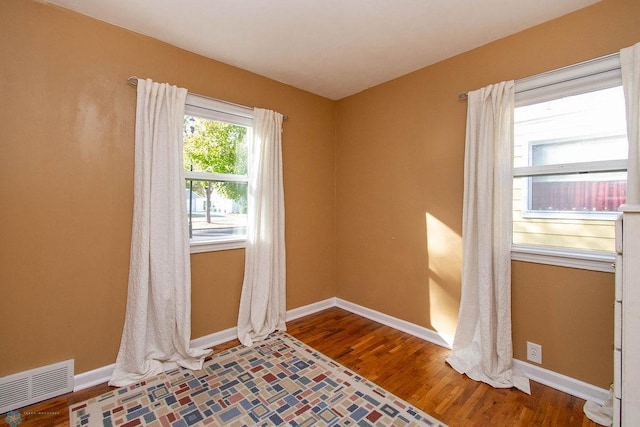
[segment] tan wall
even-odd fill
[[[615,52],[640,40],[640,3],[636,0],[609,0],[476,49],[339,101],[338,106],[337,191],[337,266],[338,296],[345,299],[449,335],[454,334],[460,297],[462,191],[466,103],[457,100],[458,93],[501,81],[520,78]],[[606,388],[611,381],[613,275],[514,262],[513,282],[514,352],[516,358],[524,359],[527,339],[543,345],[543,367]]]
[[[182,86],[195,93],[288,113],[284,136],[284,166],[287,220],[288,309],[336,296],[450,335],[454,334],[460,296],[462,176],[466,103],[457,101],[458,93],[503,80],[524,77],[619,50],[640,40],[640,1],[610,0],[466,53],[343,100],[336,103],[223,64],[181,50],[149,38],[48,5],[21,0],[0,1],[0,133],[0,313],[0,376],[73,357],[78,373],[113,363],[118,347],[124,314],[132,210],[134,90],[125,83],[126,76],[135,75]],[[610,380],[612,328],[612,275],[514,262],[513,281],[514,355],[523,360],[525,340],[543,344],[544,367],[606,388]],[[199,337],[235,325],[243,270],[243,250],[192,255],[193,289],[192,337]]]
[[[512,262],[512,271],[513,288],[512,297],[512,314],[514,349],[514,358],[526,361],[526,342],[529,341],[543,345],[543,366],[547,369],[589,382],[607,389],[612,381],[613,306],[614,294],[612,274],[522,262]]]
[[[24,0],[0,1],[0,146],[0,314],[0,376],[74,357],[77,374],[113,363],[118,349],[124,318],[132,213],[133,153],[135,90],[126,83],[127,76],[135,75],[188,88],[191,92],[242,104],[273,109],[288,114],[283,136],[287,247],[288,309],[335,296],[335,106],[334,102],[116,27],[52,6]],[[243,271],[244,250],[192,255],[193,288],[192,337],[203,336],[235,325]]]

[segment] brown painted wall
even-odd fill
[[[288,309],[336,296],[450,335],[454,333],[460,296],[462,181],[466,103],[457,101],[458,93],[503,80],[520,78],[616,51],[640,40],[640,3],[635,0],[609,0],[453,58],[335,103],[253,74],[184,51],[152,39],[51,6],[23,0],[0,1],[0,146],[0,313],[0,376],[75,357],[77,373],[114,363],[123,323],[131,225],[135,91],[124,82],[130,74],[176,84],[196,93],[244,104],[270,108],[289,114],[283,138],[287,226]],[[514,355],[524,360],[526,340],[542,343],[544,367],[606,388],[610,382],[612,329],[612,275],[524,263],[513,263]],[[192,255],[193,297],[193,338],[234,326],[243,272],[243,250]]]
[[[461,242],[461,224],[466,103],[457,100],[458,93],[501,81],[520,78],[608,54],[640,41],[640,3],[636,0],[607,0],[595,5],[468,52],[344,99],[338,102],[337,195],[337,284],[339,297],[449,335],[454,334],[460,298]],[[543,367],[606,388],[611,383],[613,327],[613,275],[609,274],[514,262],[513,279],[513,333],[515,358],[526,359],[526,340],[543,345]]]
[[[77,374],[113,363],[118,349],[124,318],[132,213],[133,153],[135,90],[126,83],[127,76],[135,75],[188,88],[191,92],[242,104],[273,109],[288,114],[283,136],[287,247],[288,308],[294,308],[335,296],[335,102],[182,50],[150,38],[49,5],[23,0],[0,1],[0,147],[0,314],[0,376],[74,357]],[[193,296],[192,337],[200,337],[235,325],[243,271],[243,249],[192,255]]]
[[[607,389],[612,381],[613,305],[614,295],[613,274],[521,262],[512,262],[512,271],[513,288],[512,297],[512,313],[514,352],[514,358],[526,361],[526,341],[543,344],[543,367],[547,369],[589,382]]]

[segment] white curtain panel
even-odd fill
[[[628,139],[629,143],[627,190],[627,204],[640,204],[640,42],[633,46],[620,50],[623,91],[625,95]]]
[[[640,204],[640,198],[640,42],[633,46],[625,48],[620,51],[620,57],[623,89],[625,98],[628,142],[627,185],[627,204]],[[611,425],[613,418],[613,407],[614,393],[612,385],[609,391],[609,395],[602,406],[594,401],[586,401],[583,409],[588,418],[601,425]]]
[[[238,338],[243,345],[250,346],[256,341],[262,340],[275,330],[286,331],[285,319],[286,311],[286,271],[284,195],[282,173],[282,151],[281,134],[283,115],[272,111],[255,108],[254,113],[254,135],[250,150],[250,161],[248,199],[249,209],[247,231],[247,245],[245,255],[245,269],[238,320]]]
[[[514,82],[510,81],[488,86],[469,93],[468,98],[464,176],[463,222],[462,226],[463,252],[462,291],[458,322],[451,355],[446,360],[456,370],[477,381],[482,381],[494,387],[506,388],[515,386],[529,394],[529,382],[527,378],[514,374],[512,368],[511,303],[511,274],[512,174]]]
[[[113,386],[123,386],[135,383],[162,372],[164,368],[178,365],[190,369],[201,369],[204,358],[210,354],[210,350],[189,349],[191,326],[191,282],[185,194],[182,146],[184,110],[187,91],[178,87],[138,79],[135,139],[134,205],[126,315],[121,343],[114,371],[109,384]]]

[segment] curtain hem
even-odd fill
[[[496,378],[482,372],[480,368],[469,365],[466,361],[454,356],[451,356],[444,360],[455,370],[461,374],[466,375],[473,380],[483,382],[495,388],[515,388],[527,394],[531,395],[530,386],[530,380],[523,374],[514,369],[510,369],[504,372],[502,377]]]

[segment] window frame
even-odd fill
[[[617,53],[515,81],[515,108],[547,101],[563,97],[581,94],[622,85],[620,62],[620,57]],[[511,261],[520,261],[605,272],[614,272],[615,252],[591,251],[549,247],[538,245],[522,245],[511,243]],[[610,160],[604,161],[558,164],[554,165],[513,167],[513,179],[537,176],[595,172],[618,172],[627,170],[627,160]],[[605,214],[608,218],[597,218],[613,221],[618,216],[614,214]],[[589,214],[591,219],[596,219],[593,215]]]
[[[248,138],[252,138],[253,126],[253,109],[248,107],[189,93],[186,98],[185,115],[228,123],[248,127],[250,131]],[[190,239],[190,253],[202,253],[215,251],[246,248],[247,235],[243,236],[232,236],[209,241],[194,241]],[[189,171],[183,171],[183,180],[230,182],[238,182],[249,183],[249,174],[243,175]],[[246,155],[250,156],[250,149]]]
[[[627,160],[622,158],[617,160],[603,160],[583,162],[561,163],[545,165],[533,165],[513,168],[513,178],[530,178],[544,176],[551,176],[614,172],[627,172]],[[614,221],[617,216],[617,211],[577,212],[568,212],[557,210],[550,211],[530,209],[532,180],[528,180],[527,185],[522,186],[523,195],[522,200],[523,205],[522,214],[524,218],[574,219],[591,220],[601,220]],[[577,141],[573,138],[559,138],[541,141],[530,141],[527,148],[530,160],[532,156],[532,151],[535,146],[541,146],[556,143]],[[603,137],[602,135],[585,141],[591,141]],[[605,137],[612,137],[617,135],[606,135]]]

